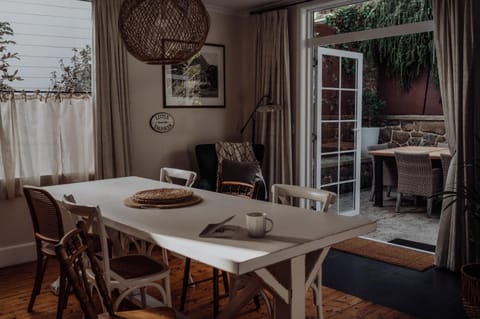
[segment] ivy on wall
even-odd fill
[[[398,79],[401,88],[407,90],[411,87],[411,83],[418,77],[423,70],[433,70],[435,77],[437,73],[436,62],[434,56],[435,49],[432,32],[385,38],[351,43],[346,45],[351,49],[364,53],[366,59],[366,63],[371,65],[376,64],[384,70],[389,77]],[[374,0],[363,4],[347,6],[336,9],[326,16],[326,24],[335,29],[337,33],[346,33],[386,27],[396,25],[433,20],[431,0]]]

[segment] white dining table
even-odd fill
[[[58,200],[62,200],[64,194],[72,194],[79,204],[99,205],[106,225],[125,233],[156,244],[171,251],[236,275],[250,274],[252,279],[251,287],[233,298],[230,303],[223,308],[218,318],[231,318],[260,285],[267,287],[274,293],[274,318],[305,318],[305,297],[306,293],[305,278],[316,275],[323,259],[310,265],[307,261],[309,256],[318,256],[320,251],[338,242],[371,232],[376,228],[375,222],[363,216],[344,216],[327,213],[316,213],[306,209],[237,197],[193,188],[194,194],[203,198],[200,203],[186,207],[165,209],[153,208],[141,209],[124,206],[124,199],[141,190],[159,188],[183,187],[140,177],[117,178],[44,187]],[[254,211],[265,212],[274,222],[273,230],[263,238],[250,238],[245,230],[245,214]],[[233,238],[204,238],[198,236],[207,224],[219,222],[232,215],[236,216],[227,224],[239,226]]]

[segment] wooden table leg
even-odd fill
[[[383,207],[383,157],[381,156],[374,156],[375,168],[375,193],[374,206],[381,207]]]
[[[274,307],[273,314],[275,319],[284,319],[305,318],[305,300],[306,296],[305,279],[305,255],[301,255],[290,260],[290,275],[290,299],[288,304],[281,298],[276,297],[274,301]]]

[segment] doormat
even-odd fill
[[[431,252],[435,252],[435,250],[436,246],[434,245],[418,242],[399,238],[396,238],[388,242],[399,245],[417,249],[426,251]]]
[[[434,266],[434,255],[429,253],[416,251],[411,249],[394,246],[386,243],[382,243],[361,238],[355,238],[335,244],[331,248],[348,253],[400,266],[419,271],[424,271]]]

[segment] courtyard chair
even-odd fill
[[[389,197],[391,193],[392,188],[397,186],[397,170],[395,160],[394,158],[384,158],[383,163],[383,186],[387,188],[387,197]],[[374,201],[375,189],[375,162],[372,157],[372,186],[370,196],[370,201]],[[368,147],[368,151],[389,149],[389,143],[383,143],[385,144],[372,145]]]
[[[171,300],[169,272],[168,266],[154,259],[144,255],[127,255],[119,257],[110,258],[108,251],[108,247],[107,236],[100,208],[97,206],[80,205],[76,203],[72,195],[65,195],[62,205],[72,214],[84,219],[92,232],[96,234],[100,239],[101,253],[101,263],[103,271],[103,276],[106,282],[107,290],[109,294],[115,289],[119,289],[119,294],[113,305],[113,310],[116,311],[123,299],[140,289],[141,295],[141,306],[146,307],[146,288],[151,287],[155,288],[161,293],[163,303],[171,307]],[[95,284],[94,278],[91,278],[91,284]],[[162,281],[163,285],[158,283]]]
[[[176,318],[174,310],[167,307],[163,307],[129,311],[115,312],[112,303],[107,282],[105,280],[105,272],[97,258],[90,238],[87,233],[87,227],[84,221],[80,221],[75,229],[66,234],[55,247],[56,254],[60,262],[62,270],[68,279],[68,288],[72,287],[75,294],[79,302],[85,318],[93,319],[100,318],[163,319],[172,319]],[[98,314],[95,305],[95,301],[90,287],[91,283],[90,275],[94,280],[106,313]]]
[[[432,196],[442,190],[442,172],[440,168],[432,168],[432,162],[428,153],[400,152],[395,152],[395,156],[398,172],[398,181],[396,210],[397,214],[400,210],[401,199],[403,195],[409,195],[422,196],[427,198],[427,216],[431,218],[433,200]]]
[[[36,272],[34,285],[28,305],[28,312],[32,312],[36,297],[40,292],[43,279],[48,260],[52,257],[56,258],[54,247],[64,235],[64,231],[61,210],[55,199],[47,191],[37,187],[31,186],[23,186],[23,190],[29,209],[33,225],[36,248],[36,253],[37,257],[36,264]],[[57,319],[62,318],[63,310],[67,303],[67,296],[66,289],[64,285],[65,281],[65,274],[60,271],[60,279],[59,298],[57,308]]]
[[[313,188],[309,188],[300,186],[283,184],[274,184],[272,187],[272,202],[276,203],[289,204],[291,203],[293,199],[303,199],[317,202],[321,204],[320,212],[325,213],[336,200],[336,194],[328,191]],[[305,287],[307,288],[311,287],[314,293],[314,300],[317,311],[317,316],[319,319],[323,318],[322,295],[322,270],[321,266],[330,249],[328,247],[321,250],[320,255],[307,255],[307,259],[306,262],[312,264],[313,261],[319,260],[319,262],[314,265],[312,271],[307,275]]]

